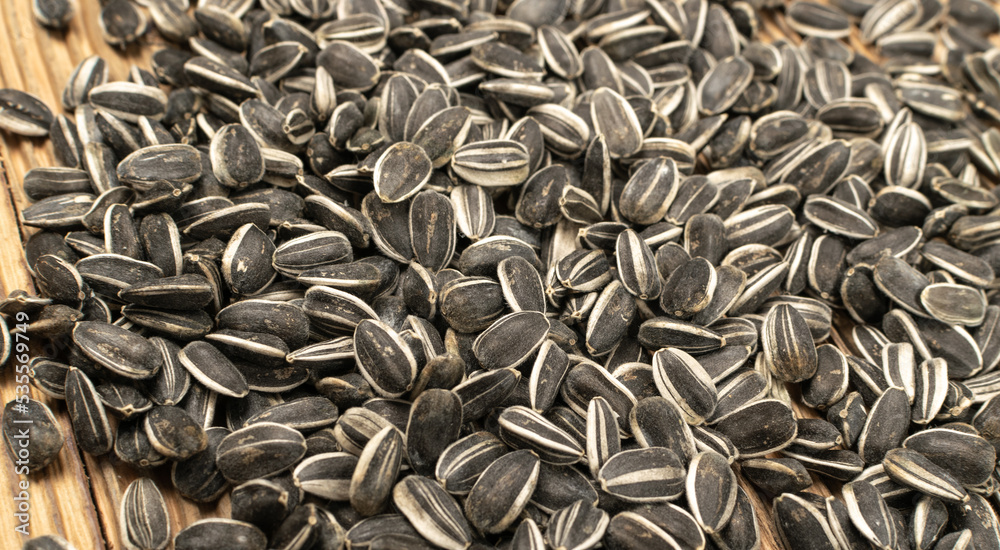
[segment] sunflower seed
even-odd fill
[[[351,479],[349,493],[351,505],[362,515],[369,516],[379,513],[384,507],[389,499],[401,465],[403,439],[395,428],[387,426],[375,435],[365,446],[359,458],[358,465]]]
[[[762,347],[766,364],[774,376],[781,380],[796,382],[812,378],[817,369],[817,352],[805,321],[795,308],[785,303],[770,310],[765,318],[761,333]]]
[[[119,513],[119,523],[122,534],[122,545],[128,549],[145,549],[156,550],[165,548],[170,541],[170,527],[169,514],[165,500],[152,479],[144,477],[131,482],[122,495]]]
[[[28,472],[37,472],[52,463],[57,457],[64,444],[64,438],[55,417],[49,408],[39,401],[33,399],[23,403],[11,400],[4,408],[2,421],[4,441],[12,460],[19,461],[27,456],[25,464]]]
[[[12,133],[32,137],[42,137],[47,136],[53,121],[53,115],[49,107],[35,96],[15,89],[6,88],[0,90],[0,128]]]
[[[457,149],[451,159],[451,165],[456,174],[471,183],[486,186],[503,186],[516,185],[525,181],[529,174],[529,158],[527,149],[518,142],[503,140],[489,140],[465,145]]]
[[[505,455],[497,459],[484,470],[467,497],[465,505],[465,514],[473,526],[486,533],[496,533],[504,530],[514,522],[527,503],[537,483],[540,464],[538,457],[532,452],[527,450],[520,450]]]
[[[184,496],[198,502],[212,502],[219,498],[229,486],[228,482],[223,476],[216,465],[217,450],[221,440],[230,433],[228,429],[217,427],[212,427],[205,430],[208,445],[203,450],[182,461],[174,462],[171,471],[171,479],[174,486]]]
[[[447,447],[458,439],[461,422],[462,403],[459,397],[451,391],[440,389],[427,389],[414,400],[406,430],[406,449],[411,467],[419,473],[429,475],[433,473],[440,457]]]
[[[174,539],[174,547],[178,550],[207,550],[224,543],[234,542],[249,550],[264,550],[267,546],[267,539],[265,534],[257,527],[252,524],[232,519],[203,519],[195,522],[178,532]]]
[[[66,397],[67,407],[75,438],[81,449],[96,457],[105,454],[112,449],[114,437],[105,409],[93,384],[85,373],[76,368],[70,368],[66,376]]]
[[[964,502],[968,497],[967,492],[955,478],[945,470],[932,462],[919,453],[908,449],[893,449],[886,453],[882,463],[886,473],[895,482],[912,488],[925,494],[939,498],[947,502]]]
[[[464,548],[472,541],[471,530],[465,520],[457,502],[439,486],[427,478],[418,476],[407,476],[393,489],[393,502],[428,541],[445,548]]]
[[[672,451],[662,447],[648,447],[650,448],[623,451],[610,458],[601,469],[598,476],[602,489],[625,500],[633,502],[662,502],[678,498],[684,490],[685,467],[680,458]]]
[[[225,437],[219,444],[217,450],[217,464],[221,472],[230,482],[239,483],[252,479],[282,472],[290,468],[301,459],[306,450],[304,437],[296,430],[276,423],[260,422],[233,432]]]
[[[680,349],[668,348],[657,351],[653,356],[653,377],[660,394],[678,404],[688,423],[694,425],[700,424],[714,412],[718,398],[717,391],[709,375],[697,360]]]

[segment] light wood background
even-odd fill
[[[17,523],[13,515],[13,498],[22,479],[29,481],[30,535],[58,534],[70,540],[78,550],[121,549],[117,516],[118,503],[126,486],[141,474],[109,455],[97,459],[79,451],[74,443],[64,405],[32,389],[32,397],[46,403],[58,418],[67,441],[56,462],[39,473],[24,478],[14,473],[14,464],[5,450],[0,461],[0,550],[18,550],[26,539],[14,531]],[[29,0],[2,0],[0,8],[0,87],[18,88],[37,95],[57,112],[61,111],[60,95],[72,69],[85,57],[98,53],[108,62],[111,80],[123,80],[132,64],[148,69],[149,54],[164,42],[154,31],[145,36],[142,48],[134,46],[122,51],[103,42],[97,21],[99,0],[77,0],[77,11],[67,31],[49,31],[35,24]],[[56,165],[48,140],[20,138],[0,132],[0,291],[5,296],[15,288],[34,290],[20,244],[32,231],[19,223],[18,212],[29,203],[21,188],[22,177],[31,167]],[[166,468],[161,468],[154,475],[169,504],[173,533],[201,517],[229,517],[228,496],[213,505],[197,505],[182,498],[172,488]],[[772,524],[769,499],[760,495],[741,478],[741,483],[754,500],[764,550],[781,548]],[[761,33],[766,40],[784,37],[799,42],[778,14],[763,19]],[[0,374],[0,405],[15,398],[13,360]],[[817,481],[810,491],[826,495],[831,489]],[[798,411],[801,416],[816,416],[816,412],[803,408]],[[857,48],[864,48],[854,35],[850,43]],[[835,343],[849,351],[842,340],[835,335]]]

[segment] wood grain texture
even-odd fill
[[[20,88],[38,96],[56,111],[61,111],[60,95],[71,70],[85,57],[96,54],[107,60],[111,80],[124,79],[131,63],[148,69],[149,54],[165,42],[154,33],[147,34],[142,48],[114,49],[103,41],[97,21],[99,6],[98,0],[78,0],[77,12],[66,32],[47,31],[35,23],[28,0],[8,0],[0,14],[0,87]],[[141,473],[109,456],[95,458],[80,452],[74,444],[64,405],[31,389],[31,396],[48,404],[58,417],[67,440],[57,462],[38,474],[28,477],[32,536],[53,533],[66,537],[80,550],[120,548],[117,507],[125,487]],[[48,140],[20,138],[0,133],[0,277],[0,291],[4,295],[17,288],[33,289],[20,243],[33,232],[19,223],[18,211],[29,204],[19,182],[31,167],[55,165]],[[152,474],[169,504],[173,534],[200,517],[229,517],[228,496],[211,505],[197,505],[180,497],[171,487],[168,469],[162,468]],[[0,549],[17,550],[25,538],[15,533],[15,519],[6,512],[23,478],[14,474],[14,466],[5,453],[0,465]],[[741,476],[740,481],[755,505],[764,550],[781,548],[771,517],[770,498],[757,492]],[[799,41],[779,13],[762,18],[760,32],[763,39]],[[15,366],[13,360],[0,375],[0,399],[5,403],[15,397]],[[824,495],[836,494],[840,487],[826,485],[814,476],[813,492]],[[795,412],[801,417],[818,417],[818,412],[798,405]],[[834,343],[849,353],[844,340],[834,333]],[[864,49],[855,33],[850,40],[852,47]]]

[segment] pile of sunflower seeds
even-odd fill
[[[61,167],[34,167],[21,182],[32,203],[20,213],[33,232],[24,248],[40,296],[14,291],[0,310],[52,353],[31,359],[31,382],[39,392],[65,402],[77,447],[144,473],[123,494],[118,522],[124,548],[296,550],[501,547],[516,549],[656,548],[749,550],[761,547],[759,516],[737,473],[772,503],[773,525],[787,549],[999,549],[1000,347],[1000,198],[985,184],[1000,177],[1000,48],[992,47],[1000,17],[984,0],[743,1],[669,0],[220,0],[110,0],[100,14],[105,40],[120,46],[140,39],[151,25],[173,43],[115,81],[100,57],[84,59],[66,81],[60,114],[25,92],[0,89],[0,129],[49,139]],[[232,519],[204,519],[174,533],[154,471],[167,470],[176,492],[198,503],[231,498]],[[41,470],[59,454],[64,439],[51,410],[32,402],[31,471]],[[73,12],[65,0],[35,0],[40,22],[59,28]],[[767,43],[757,36],[763,17],[774,18],[797,38]],[[26,543],[25,548],[70,548],[50,535]],[[835,498],[807,491],[816,479],[841,489]],[[15,433],[10,402],[2,426],[12,453]],[[850,45],[857,39],[885,58],[875,62]]]

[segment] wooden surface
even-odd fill
[[[67,537],[78,550],[120,548],[117,507],[125,487],[140,474],[111,455],[94,459],[75,447],[63,402],[46,397],[32,388],[31,396],[46,403],[58,417],[67,441],[56,462],[39,473],[29,476],[30,535],[57,534]],[[100,54],[108,63],[111,80],[124,79],[131,63],[148,69],[149,54],[162,40],[154,32],[146,35],[143,48],[115,49],[103,42],[97,22],[98,0],[80,0],[68,31],[60,32],[44,30],[35,23],[28,0],[6,0],[0,14],[0,86],[21,89],[37,95],[57,112],[61,110],[60,96],[68,76],[77,63],[89,55]],[[30,167],[56,165],[47,140],[19,138],[0,132],[0,291],[4,296],[18,287],[34,291],[20,243],[32,231],[18,223],[18,211],[29,204],[19,184]],[[154,475],[169,504],[173,533],[201,517],[229,517],[228,496],[213,505],[197,505],[178,496],[172,489],[164,467]],[[0,465],[0,550],[17,550],[26,538],[15,532],[16,521],[8,510],[23,478],[15,474],[12,461],[4,450]],[[770,503],[741,478],[740,482],[752,498],[757,511],[763,550],[780,548],[771,520]],[[778,16],[762,20],[761,34],[764,39],[786,38],[799,42]],[[0,374],[0,400],[5,403],[15,398],[13,360]],[[814,478],[813,492],[829,496],[831,489]],[[816,417],[816,412],[799,406],[799,416]],[[854,36],[850,43],[857,48],[862,47]],[[834,342],[844,347],[839,337]]]

